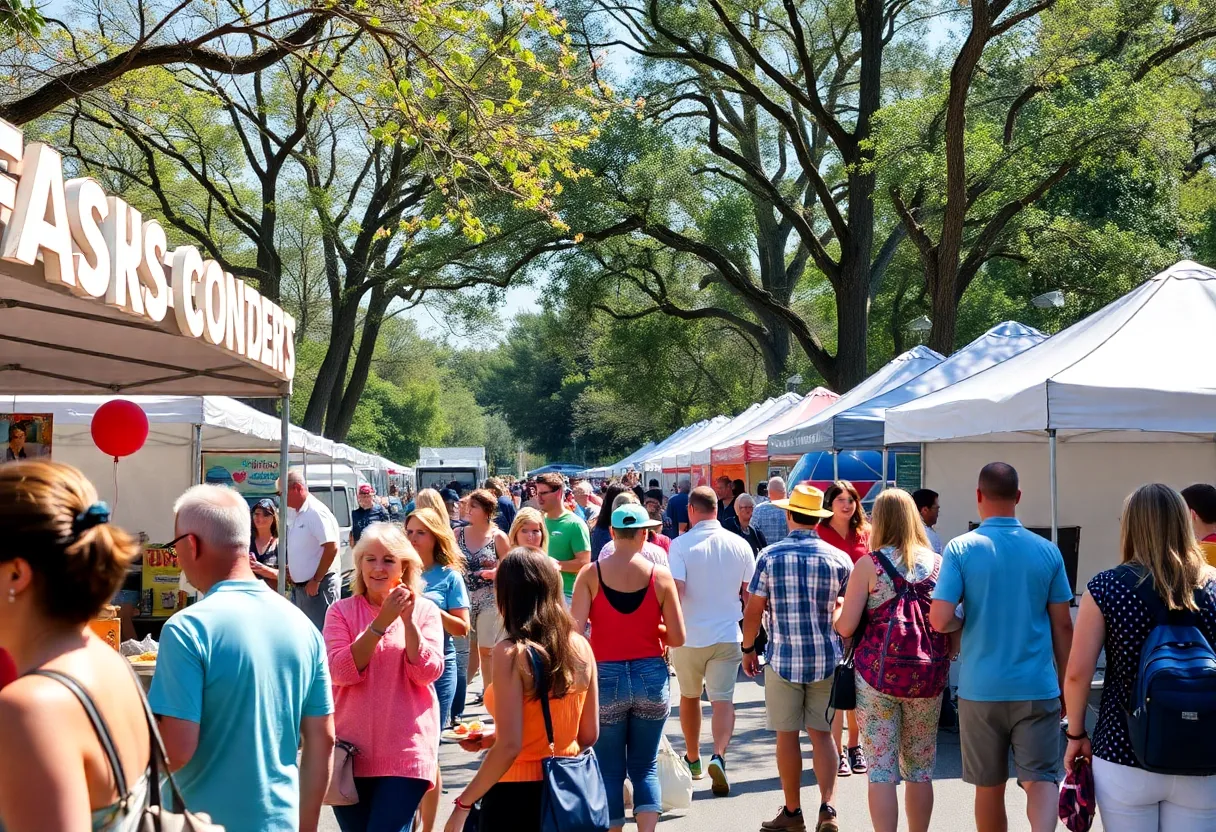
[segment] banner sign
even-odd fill
[[[143,598],[142,607],[143,614],[155,617],[166,618],[185,605],[185,593],[180,591],[181,571],[175,549],[152,546],[144,549],[143,556],[141,586]]]
[[[232,454],[207,452],[202,455],[203,483],[227,486],[235,489],[244,496],[277,497],[276,484],[279,474],[280,459],[278,453],[254,454]]]

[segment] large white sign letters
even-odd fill
[[[295,370],[294,318],[212,260],[204,259],[195,246],[182,246],[169,250],[165,231],[155,219],[144,220],[139,212],[117,196],[107,196],[98,182],[84,177],[64,181],[61,155],[41,142],[25,143],[21,129],[0,119],[0,259],[31,266],[41,259],[46,282],[65,287],[78,297],[96,299],[133,316],[168,327],[186,337],[202,339],[233,354],[261,363],[289,381]]]

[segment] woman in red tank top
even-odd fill
[[[674,579],[666,568],[653,564],[640,553],[646,541],[646,530],[657,525],[638,504],[624,504],[611,514],[611,534],[616,547],[612,557],[589,564],[581,570],[575,585],[571,611],[580,630],[591,624],[591,646],[596,658],[600,702],[600,734],[595,747],[609,801],[611,830],[619,832],[624,824],[623,784],[627,773],[634,788],[634,816],[640,832],[654,832],[661,809],[658,774],[658,749],[670,708],[668,668],[663,658],[666,646],[682,646],[686,634]]]

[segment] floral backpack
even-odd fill
[[[895,596],[867,613],[866,625],[854,657],[856,672],[873,688],[883,694],[900,698],[928,698],[940,696],[948,681],[949,667],[949,637],[933,630],[929,622],[931,597],[940,569],[940,557],[929,576],[918,582],[909,582],[900,574],[885,553],[878,551],[870,554],[876,565],[890,577],[895,589]]]

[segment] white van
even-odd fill
[[[338,560],[342,587],[348,586],[354,574],[352,551],[349,543],[352,527],[352,512],[357,506],[357,490],[359,485],[369,482],[357,470],[348,465],[336,463],[331,467],[327,464],[309,466],[307,478],[310,493],[329,508],[337,520],[340,531]]]

